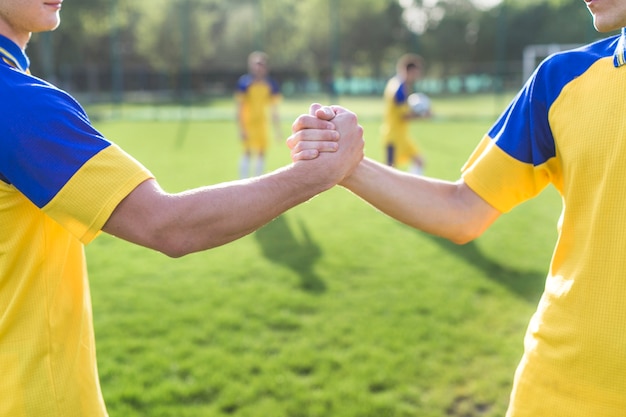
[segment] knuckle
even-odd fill
[[[292,125],[292,131],[294,131],[294,132],[303,125],[303,119],[307,116],[303,114],[302,114],[296,118]]]

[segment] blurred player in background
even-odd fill
[[[584,0],[599,32],[621,30],[621,34],[572,50],[549,56],[539,67],[479,144],[462,169],[461,179],[451,182],[408,175],[366,158],[342,185],[392,217],[416,228],[463,244],[479,236],[503,213],[536,196],[551,183],[562,196],[563,206],[557,229],[558,236],[542,297],[527,329],[524,342],[524,352],[514,377],[507,417],[626,417],[626,242],[626,0]],[[307,116],[303,116],[297,126],[306,125]],[[296,141],[288,141],[291,148],[298,149]]]
[[[0,9],[0,417],[106,417],[107,413],[99,385],[90,295],[84,247],[102,231],[175,257],[225,244],[254,231],[288,209],[331,187],[350,173],[362,158],[363,146],[362,131],[353,113],[338,109],[342,113],[318,126],[328,129],[334,126],[340,131],[311,131],[321,139],[330,139],[326,150],[335,150],[340,139],[342,146],[336,153],[327,153],[313,161],[295,163],[252,180],[243,180],[203,187],[175,194],[166,193],[146,168],[97,131],[80,105],[69,94],[29,74],[29,60],[25,52],[32,33],[56,29],[60,21],[61,1],[21,0],[1,0]],[[315,156],[320,149],[304,150],[303,156]]]
[[[269,122],[271,118],[276,138],[282,141],[278,104],[281,98],[280,88],[277,82],[269,76],[268,57],[264,52],[256,51],[250,54],[248,58],[248,73],[240,77],[237,84],[235,95],[237,110],[236,117],[243,150],[239,168],[240,178],[246,178],[250,176],[251,166],[256,158],[253,174],[257,176],[264,172],[265,164],[265,154],[269,145]]]
[[[405,54],[398,60],[396,68],[396,75],[387,82],[384,92],[384,120],[381,128],[382,138],[385,149],[386,161],[387,165],[395,167],[409,163],[409,172],[420,176],[423,172],[425,162],[423,156],[418,147],[414,142],[409,133],[410,121],[422,117],[427,117],[429,113],[417,113],[412,110],[408,102],[409,96],[414,92],[414,84],[422,75],[423,60],[419,55],[411,54]]]

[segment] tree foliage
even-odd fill
[[[583,43],[597,38],[585,7],[579,2],[560,0],[544,1],[506,0],[485,12],[469,0],[221,0],[91,0],[64,5],[61,28],[49,35],[35,35],[29,48],[34,70],[42,72],[46,61],[54,72],[91,66],[107,68],[117,62],[126,67],[138,67],[167,72],[175,72],[187,67],[190,71],[240,71],[245,69],[246,57],[252,50],[261,49],[269,53],[273,68],[322,78],[332,75],[386,76],[393,70],[395,60],[401,54],[409,51],[421,53],[431,66],[449,71],[466,71],[499,60],[520,60],[525,45],[541,43]]]

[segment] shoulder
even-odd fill
[[[547,57],[538,67],[528,82],[533,88],[537,94],[544,95],[547,101],[551,102],[559,95],[565,86],[585,73],[595,64],[602,60],[613,60],[613,56],[619,37],[615,36],[577,48],[553,54]]]
[[[568,68],[568,67],[585,69],[599,60],[607,58],[612,58],[619,39],[618,35],[607,38],[585,45],[575,48],[555,53],[549,56],[540,64],[540,68]]]
[[[0,136],[6,139],[0,146],[11,146],[10,142],[21,141],[28,143],[34,142],[34,138],[40,139],[45,138],[57,137],[61,140],[67,140],[80,132],[93,136],[100,136],[91,123],[87,114],[81,105],[68,93],[41,79],[16,71],[9,78],[0,76],[0,95],[9,99],[0,100],[0,111],[4,115],[0,120]]]
[[[399,78],[397,77],[392,77],[387,81],[386,86],[386,91],[391,91],[395,92],[401,86],[401,82]]]
[[[271,77],[267,77],[266,81],[269,86],[271,90],[272,94],[276,94],[280,93],[280,86],[279,82],[275,79]]]
[[[253,83],[254,79],[251,74],[245,74],[241,76],[240,76],[237,82],[237,86],[236,87],[237,91],[243,92],[247,90],[252,83]]]
[[[7,73],[2,75],[0,83],[0,91],[4,97],[10,97],[10,99],[0,101],[0,107],[5,115],[6,112],[35,113],[35,109],[41,108],[46,109],[54,108],[56,112],[66,110],[71,110],[79,113],[85,115],[84,109],[71,95],[64,91],[45,81],[34,76],[10,69]],[[37,117],[43,117],[48,116],[45,114],[33,114]]]
[[[385,96],[388,98],[392,98],[396,100],[402,99],[405,94],[405,83],[401,79],[397,77],[392,77],[394,78],[389,79],[386,85],[385,92]]]
[[[39,206],[43,207],[88,160],[110,144],[92,125],[82,107],[67,93],[42,80],[22,73],[8,85],[6,78],[0,77],[0,95],[11,99],[0,100],[0,111],[4,115],[0,119],[0,169],[2,177],[13,184]]]
[[[5,116],[0,119],[0,136],[7,138],[21,138],[25,140],[30,136],[41,136],[62,135],[70,131],[87,131],[92,135],[95,131],[86,113],[80,104],[68,93],[40,79],[20,72],[9,84],[5,83],[5,78],[0,84],[0,95],[11,98],[7,100],[0,100],[0,111]]]

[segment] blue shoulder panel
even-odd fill
[[[38,207],[44,207],[77,171],[93,156],[111,144],[102,135],[93,128],[82,108],[71,96],[47,83],[10,67],[0,65],[0,157],[0,177],[6,182],[12,184]]]
[[[617,37],[613,37],[581,48],[552,55],[542,62],[531,78],[490,130],[489,135],[503,151],[519,161],[537,166],[545,162],[556,155],[555,145],[548,119],[550,109],[566,85],[584,73],[596,62],[600,59],[613,56]]]
[[[253,79],[252,75],[248,74],[243,74],[238,80],[236,88],[237,91],[243,93],[247,91],[249,87],[252,83],[254,79]]]
[[[274,79],[272,78],[268,78],[268,81],[270,85],[272,95],[275,95],[280,93],[280,86],[278,82]]]
[[[405,81],[399,83],[398,88],[395,93],[394,95],[394,99],[395,103],[400,104],[404,104],[407,100],[407,96],[405,87],[406,83]]]

